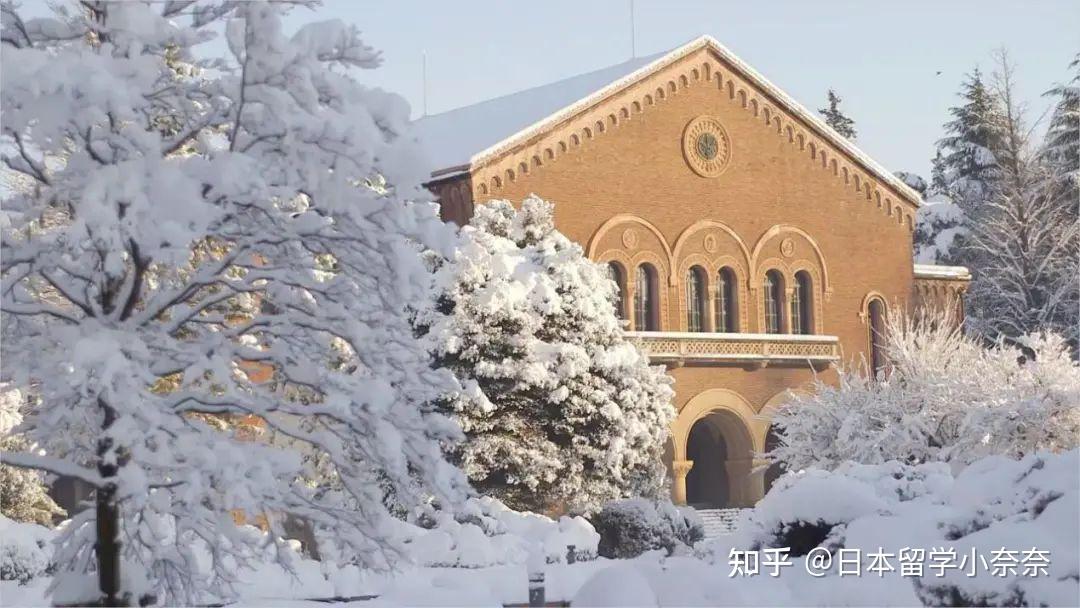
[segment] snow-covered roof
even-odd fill
[[[780,106],[806,123],[822,137],[851,156],[883,182],[887,183],[916,206],[922,202],[919,194],[822,121],[815,113],[807,109],[710,36],[705,35],[669,52],[631,60],[614,66],[417,120],[413,125],[424,146],[435,169],[432,174],[436,176],[475,168],[517,144],[553,127],[569,117],[601,101],[701,48],[708,48],[753,85],[774,99]]]
[[[940,279],[971,280],[971,275],[969,269],[963,266],[950,266],[926,264],[914,264],[914,272],[915,278]]]
[[[544,117],[554,114],[612,83],[620,80],[664,55],[660,53],[644,57],[551,83],[416,120],[413,124],[416,133],[425,147],[432,165],[437,171],[469,166],[472,159],[506,138],[526,129]]]

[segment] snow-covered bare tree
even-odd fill
[[[817,467],[830,469],[848,461],[875,465],[895,459],[910,464],[942,460],[961,466],[984,455],[1001,454],[1018,457],[1040,450],[1066,450],[1080,445],[1080,368],[1069,356],[1064,340],[1055,334],[1033,334],[1015,341],[1018,346],[1001,343],[987,349],[978,338],[964,335],[953,319],[924,312],[915,315],[891,314],[886,327],[886,348],[890,363],[887,375],[874,379],[854,370],[842,370],[838,386],[818,382],[813,392],[796,395],[775,412],[773,420],[779,431],[779,445],[768,454],[791,470]]]
[[[65,513],[48,494],[41,471],[9,466],[0,464],[0,514],[13,520],[51,526],[55,517]],[[0,385],[0,451],[29,451],[34,447],[23,437],[15,431],[22,421],[25,407],[23,392]]]
[[[854,141],[856,137],[856,132],[854,120],[849,117],[840,110],[839,106],[842,100],[834,90],[830,88],[827,92],[828,107],[819,109],[819,113],[824,117],[826,123],[838,133],[849,140]]]
[[[360,85],[351,74],[381,61],[354,28],[337,21],[314,22],[286,35],[281,14],[313,2],[86,2],[31,20],[10,2],[3,3],[2,156],[7,168],[32,183],[4,201],[2,243],[3,377],[16,388],[33,391],[39,401],[19,427],[45,453],[3,453],[3,463],[81,478],[95,486],[96,508],[81,512],[62,533],[52,600],[83,604],[204,603],[230,596],[238,569],[281,533],[284,514],[301,517],[328,533],[364,566],[384,566],[401,551],[376,478],[394,489],[398,502],[429,492],[449,503],[464,492],[465,477],[444,459],[441,443],[461,434],[453,421],[427,405],[456,385],[450,374],[432,367],[429,355],[413,335],[405,305],[427,297],[431,276],[420,255],[421,246],[448,254],[452,239],[429,205],[408,203],[419,183],[406,128],[409,108],[399,97]],[[301,452],[323,453],[334,491],[312,489]],[[225,416],[254,418],[277,442],[254,441],[213,419]],[[270,535],[238,534],[229,512],[267,515]],[[377,175],[387,178],[390,190],[362,186]]]
[[[1062,334],[1075,349],[1080,335],[1080,224],[1076,222],[1075,199],[1059,196],[1053,167],[1041,158],[1024,120],[1023,109],[1016,99],[1013,70],[1003,50],[998,56],[998,69],[994,74],[993,90],[1001,110],[1000,140],[996,149],[996,177],[985,200],[970,223],[970,235],[966,240],[967,257],[976,270],[969,300],[972,326],[990,339],[1011,339],[1038,331],[1050,331]]]
[[[646,357],[624,338],[614,304],[617,289],[605,266],[586,259],[581,248],[554,229],[552,205],[534,196],[526,199],[517,211],[508,200],[477,205],[474,218],[462,230],[460,252],[439,267],[439,299],[417,319],[439,361],[456,373],[466,390],[446,395],[443,402],[459,419],[467,437],[455,454],[476,488],[520,509],[593,511],[609,499],[634,496],[655,497],[663,492],[665,476],[661,458],[673,411],[671,380],[662,368],[650,366]]]

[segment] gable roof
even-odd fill
[[[475,155],[526,129],[545,117],[556,113],[612,83],[620,80],[661,57],[665,53],[658,53],[569,78],[418,119],[413,123],[414,133],[419,136],[427,151],[429,160],[435,169],[466,168]]]
[[[698,50],[708,48],[750,83],[772,98],[781,107],[804,122],[823,139],[847,154],[880,180],[886,183],[916,207],[922,202],[919,194],[830,127],[813,112],[807,109],[709,35],[705,35],[669,52],[636,59],[614,66],[417,120],[413,124],[436,170],[431,173],[434,178],[475,168],[586,109],[610,97]]]

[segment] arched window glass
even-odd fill
[[[717,276],[717,285],[715,293],[715,320],[714,327],[717,332],[733,333],[737,331],[738,322],[736,310],[736,282],[734,273],[731,268],[726,267],[721,269]]]
[[[694,266],[687,272],[686,283],[687,330],[691,332],[701,332],[705,330],[704,324],[705,316],[704,311],[706,307],[706,276],[704,270],[699,266]]]
[[[812,284],[809,274],[805,271],[801,271],[795,274],[795,283],[793,287],[791,306],[791,333],[798,334],[812,334]]]
[[[616,284],[616,294],[615,307],[618,318],[625,320],[626,316],[624,299],[625,291],[625,277],[622,267],[616,262],[609,262],[607,266],[609,278]]]
[[[879,299],[872,299],[868,306],[868,323],[870,354],[871,371],[874,377],[878,377],[885,369],[886,362],[884,338],[885,326],[885,311],[883,302]]]
[[[637,269],[636,275],[634,305],[634,321],[635,329],[639,331],[658,331],[658,290],[656,269],[648,263],[640,265]]]
[[[763,286],[765,321],[765,332],[774,334],[781,333],[782,322],[783,280],[779,272],[775,270],[771,270],[766,273]]]

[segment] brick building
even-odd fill
[[[888,311],[959,300],[970,278],[965,269],[913,265],[912,234],[920,196],[709,36],[702,37],[676,50],[423,119],[416,123],[436,167],[429,186],[439,199],[445,220],[466,223],[476,202],[496,198],[518,202],[532,192],[555,203],[557,228],[582,245],[590,259],[608,264],[621,289],[621,308],[633,339],[676,378],[676,417],[667,454],[674,500],[698,505],[747,507],[762,496],[770,476],[755,455],[768,446],[770,410],[818,376],[835,379],[837,365],[881,366],[880,339],[874,337]]]

